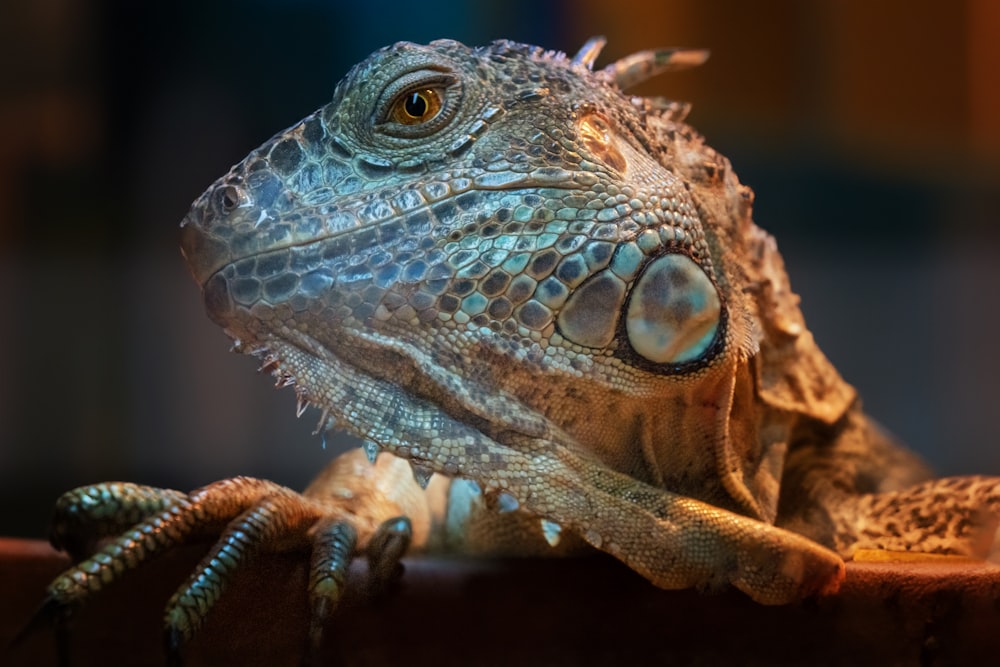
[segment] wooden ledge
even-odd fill
[[[349,592],[328,631],[324,658],[352,665],[484,665],[691,664],[934,665],[994,664],[1000,654],[1000,566],[964,563],[848,563],[847,579],[838,593],[787,607],[760,607],[735,590],[711,595],[688,591],[659,591],[612,559],[538,560],[459,560],[417,557],[406,561],[407,572],[397,593],[377,601],[364,595],[364,565],[352,568]],[[197,639],[185,651],[186,665],[298,665],[306,629],[305,565],[301,556],[268,554],[238,576]],[[93,665],[163,665],[161,623],[163,604],[194,566],[203,550],[192,546],[162,557],[103,593],[76,615],[72,629],[71,654],[74,667]],[[52,633],[40,632],[12,650],[5,647],[40,603],[45,585],[69,563],[44,542],[0,538],[0,665],[56,665]]]

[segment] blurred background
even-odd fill
[[[14,0],[0,6],[0,535],[43,536],[51,503],[64,489],[115,478],[187,489],[236,474],[263,476],[300,489],[346,442],[311,435],[316,415],[295,419],[293,391],[276,392],[252,359],[227,353],[228,339],[204,316],[198,292],[178,255],[178,224],[194,197],[251,149],[322,104],[348,67],[385,43],[451,37],[472,45],[503,37],[573,52],[592,34],[610,38],[601,64],[643,48],[678,44],[712,49],[708,65],[647,83],[641,92],[693,101],[691,120],[757,192],[756,221],[777,236],[811,328],[828,356],[863,393],[868,409],[945,473],[1000,473],[1000,316],[996,291],[1000,282],[1000,4],[988,0],[871,0],[769,1],[503,0],[462,4],[433,0],[415,3],[251,0],[237,2]]]

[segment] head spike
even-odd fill
[[[555,547],[559,544],[562,530],[561,526],[557,523],[543,518],[540,522],[543,536],[551,547]]]
[[[701,65],[708,59],[710,52],[704,49],[666,48],[642,51],[625,57],[605,67],[603,71],[624,91],[662,73],[681,70]]]
[[[297,397],[296,413],[296,417],[300,418],[304,413],[311,405],[310,401],[306,398],[304,394],[299,394]]]
[[[594,63],[608,40],[602,36],[593,36],[579,50],[572,60],[572,65],[577,66],[581,65],[586,66],[588,70],[592,70]]]
[[[433,471],[423,466],[411,462],[412,473],[415,480],[422,489],[426,489],[433,474]]]
[[[329,431],[335,427],[336,423],[334,418],[330,416],[329,409],[324,408],[315,428],[312,435],[315,435]]]
[[[362,445],[362,447],[368,460],[372,464],[374,464],[380,451],[379,445],[373,441],[369,440],[365,440]]]
[[[274,370],[278,368],[279,360],[276,354],[267,353],[269,354],[264,355],[260,366],[257,372],[265,372]]]
[[[515,511],[519,508],[519,501],[507,492],[501,492],[496,499],[496,506],[498,513],[503,514]]]

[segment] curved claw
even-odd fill
[[[378,527],[367,548],[370,572],[369,577],[369,586],[373,594],[382,595],[401,576],[403,569],[400,560],[410,546],[413,534],[411,522],[408,517],[396,517],[385,521]]]
[[[69,652],[68,621],[72,611],[71,607],[50,596],[45,599],[26,624],[14,637],[8,645],[8,649],[16,649],[26,639],[32,635],[50,629],[54,632],[58,659],[57,664],[66,665],[69,661]]]
[[[311,612],[309,634],[309,654],[317,655],[322,642],[322,633],[327,621],[339,602],[343,592],[348,570],[358,539],[357,530],[350,524],[343,521],[332,521],[319,526],[315,532],[310,571],[309,588]]]
[[[168,626],[164,632],[164,644],[163,648],[167,667],[180,667],[183,663],[183,659],[181,653],[181,649],[186,640],[182,630],[176,627]]]

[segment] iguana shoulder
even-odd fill
[[[314,642],[339,598],[350,558],[366,552],[386,578],[406,548],[445,545],[477,552],[606,551],[662,588],[736,586],[761,603],[785,603],[838,587],[846,558],[862,547],[980,553],[997,513],[996,478],[922,481],[926,470],[865,417],[855,394],[819,349],[803,319],[773,238],[753,224],[753,193],[685,121],[686,104],[630,97],[626,89],[647,77],[704,60],[705,53],[673,49],[643,52],[593,71],[603,40],[590,41],[575,57],[504,41],[473,49],[452,41],[388,46],[355,67],[335,89],[332,102],[254,150],[196,200],[183,223],[182,248],[212,319],[299,397],[300,408],[319,407],[321,429],[336,427],[361,438],[365,445],[335,461],[303,495],[263,480],[227,479],[188,494],[124,485],[97,485],[70,492],[60,504],[56,535],[83,555],[87,538],[112,537],[108,546],[62,576],[50,587],[48,609],[76,604],[151,556],[207,532],[221,537],[167,607],[167,630],[174,649],[193,635],[242,562],[261,549],[300,548],[311,551]]]

